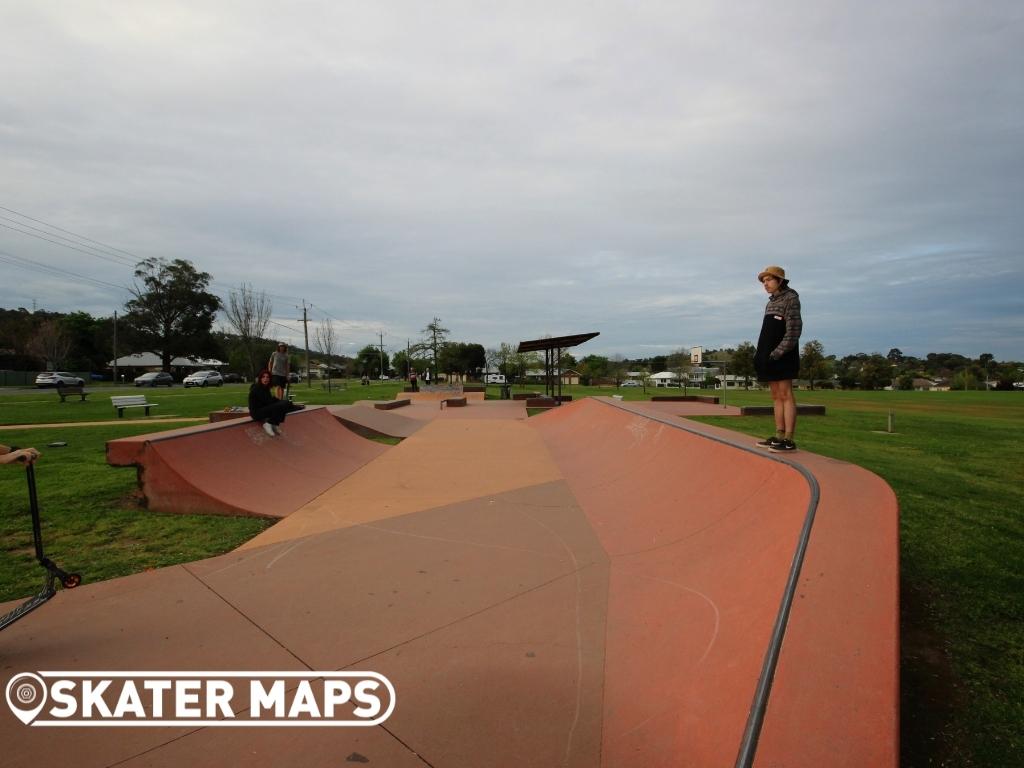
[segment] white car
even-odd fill
[[[198,371],[184,378],[183,384],[186,388],[194,386],[204,387],[211,386],[221,386],[225,383],[222,376],[218,371],[210,370]]]
[[[43,372],[37,375],[35,381],[35,385],[40,388],[70,386],[84,386],[84,380],[70,373],[57,371],[53,372]]]
[[[506,377],[502,374],[493,374],[487,374],[485,378],[485,383],[490,384],[506,384]]]
[[[622,387],[640,387],[641,383],[635,380],[626,380],[619,385]]]

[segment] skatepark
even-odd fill
[[[48,606],[4,630],[3,653],[8,675],[37,670],[184,670],[375,671],[394,684],[395,708],[385,722],[366,728],[28,727],[5,711],[1,720],[6,766],[61,760],[84,766],[268,765],[505,766],[895,766],[898,761],[898,534],[896,497],[880,478],[854,465],[808,453],[779,457],[752,447],[748,438],[685,418],[724,409],[700,403],[630,403],[591,397],[528,418],[524,403],[481,399],[453,409],[425,396],[400,409],[380,410],[368,404],[311,408],[288,417],[283,436],[270,438],[247,418],[108,442],[108,463],[136,469],[148,506],[155,511],[253,515],[280,519],[265,532],[224,556],[61,591]],[[372,433],[402,438],[393,447],[368,439]]]

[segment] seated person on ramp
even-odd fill
[[[249,413],[254,421],[263,422],[263,429],[271,437],[282,434],[280,426],[285,420],[287,413],[294,410],[301,410],[303,406],[296,406],[285,400],[278,399],[271,392],[271,374],[266,368],[260,371],[250,389],[248,401]]]

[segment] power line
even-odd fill
[[[25,235],[73,249],[122,266],[134,266],[134,263],[128,263],[128,260],[116,254],[107,254],[99,251],[99,249],[57,234],[13,220],[8,217],[0,216],[1,219],[17,226],[13,227],[8,224],[0,224],[2,226]],[[73,246],[43,236],[47,235],[69,241]],[[43,234],[34,234],[18,227],[23,227]]]
[[[72,277],[79,281],[84,280],[101,286],[113,288],[122,291],[128,291],[127,287],[111,283],[58,268],[28,260],[0,250],[0,260],[23,269],[52,274],[68,276]]]
[[[22,234],[42,240],[91,256],[115,263],[121,266],[128,266],[123,262],[114,260],[113,258],[65,243],[56,240],[19,229],[6,224],[0,223],[0,226]],[[90,246],[83,246],[87,248]]]
[[[133,264],[144,260],[135,254],[78,234],[74,232],[35,218],[6,207],[0,205],[0,210],[6,211],[15,215],[42,225],[74,236],[79,239],[99,245],[108,250],[129,256],[134,260]]]

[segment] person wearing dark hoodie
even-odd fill
[[[271,374],[266,368],[260,371],[250,389],[248,400],[249,413],[253,420],[261,422],[264,430],[269,436],[273,437],[281,434],[280,426],[284,421],[288,412],[293,409],[288,401],[278,399],[271,392]]]
[[[755,355],[754,364],[758,380],[769,384],[772,399],[776,433],[756,444],[775,452],[788,452],[796,450],[794,439],[797,411],[792,383],[800,375],[799,340],[802,330],[802,321],[799,295],[791,288],[784,269],[778,266],[768,266],[758,274],[758,279],[770,297],[766,306]]]

